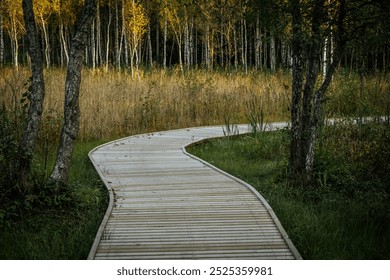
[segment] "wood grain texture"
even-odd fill
[[[88,259],[276,259],[300,259],[301,257],[284,230],[271,208],[262,196],[249,185],[195,157],[187,154],[184,147],[192,143],[208,138],[224,136],[222,126],[185,129],[133,136],[105,144],[90,151],[90,158],[110,193],[110,203],[89,255]],[[241,134],[249,131],[248,125],[239,125],[238,129]],[[286,124],[274,124],[268,129],[275,129]]]

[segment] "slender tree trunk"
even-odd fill
[[[155,45],[155,49],[156,55],[155,60],[159,66],[160,62],[161,64],[160,55],[160,25],[158,24],[156,24],[156,30]]]
[[[18,55],[19,45],[19,41],[16,26],[15,26],[16,24],[13,20],[12,22],[12,26],[13,26],[11,30],[10,37],[11,44],[12,50],[12,56],[13,64],[16,69],[18,69],[18,59],[19,53]]]
[[[205,68],[206,62],[206,57],[205,59],[206,55],[205,56],[206,49],[206,45],[205,47],[206,43],[205,44],[206,40],[202,40],[201,43],[201,59],[200,64],[201,64],[203,68]]]
[[[50,47],[48,35],[48,28],[46,24],[44,19],[42,18],[41,17],[42,30],[44,35],[43,39],[44,39],[45,52],[46,68],[49,69],[50,67],[51,62],[50,61]]]
[[[224,20],[223,15],[221,10],[221,14],[220,31],[220,67],[223,68],[224,66],[224,33]]]
[[[281,43],[281,65],[283,69],[286,69],[287,67],[287,45],[286,41],[282,40]]]
[[[194,29],[195,34],[194,39],[194,43],[193,48],[194,60],[193,58],[194,65],[197,65],[198,63],[198,30],[196,29]]]
[[[117,59],[120,57],[119,46],[120,41],[119,34],[119,3],[118,5],[119,0],[116,0],[115,3],[115,13],[114,32],[114,59],[113,63],[117,63],[116,64],[117,69],[120,69],[120,64]]]
[[[51,32],[49,32],[49,37],[51,40],[50,44],[51,48],[57,49],[58,49],[58,41],[55,39],[57,39],[55,35],[57,30],[55,26],[53,25],[49,25]],[[59,59],[59,55],[58,51],[55,52],[51,49],[50,53],[51,59],[50,57],[51,64],[52,66],[54,62],[57,66],[58,64]]]
[[[240,29],[240,35],[241,51],[241,60],[243,68],[245,68],[245,52],[244,47],[245,49],[244,40],[244,27],[243,20],[241,20]]]
[[[261,33],[260,22],[260,18],[261,17],[257,16],[256,23],[256,27],[255,46],[255,61],[256,69],[262,69],[262,46]]]
[[[186,21],[184,25],[184,62],[186,69],[188,69],[190,61],[189,48],[189,30],[188,21]]]
[[[147,38],[148,42],[148,52],[149,64],[150,68],[153,68],[153,51],[152,47],[151,32],[151,25],[149,21],[148,26]]]
[[[133,80],[134,78],[134,60],[135,52],[134,47],[131,47],[130,50],[130,62],[131,74]]]
[[[98,67],[100,67],[102,62],[102,55],[101,36],[101,25],[100,12],[100,8],[99,1],[97,5],[96,20],[96,62]]]
[[[67,183],[69,173],[71,164],[71,158],[75,142],[78,136],[80,119],[79,94],[81,79],[81,74],[84,51],[87,42],[88,32],[96,14],[97,6],[97,0],[86,0],[80,17],[78,20],[75,35],[72,40],[70,58],[67,70],[65,89],[64,120],[58,152],[57,159],[52,173],[49,180],[58,186]]]
[[[253,64],[253,60],[254,54],[253,56],[254,48],[254,41],[251,36],[248,37],[248,29],[247,32],[247,52],[248,66],[252,66]],[[251,31],[251,27],[249,30],[250,31]]]
[[[142,55],[141,50],[142,52],[142,46],[141,41],[139,41],[135,38],[135,34],[133,40],[134,44],[135,62],[136,73],[138,78],[139,78],[139,71],[138,73],[139,67],[139,62],[141,58],[142,60]]]
[[[129,65],[129,45],[128,40],[126,36],[124,36],[124,44],[125,60],[125,67],[128,67]]]
[[[175,35],[178,46],[179,61],[179,65],[182,72],[183,73],[184,73],[183,60],[182,48],[183,40],[183,36],[182,32],[178,29],[179,30],[174,30]]]
[[[235,69],[237,72],[238,68],[238,52],[237,35],[236,28],[233,29],[234,43],[234,61]]]
[[[179,64],[180,68],[182,71],[183,74],[184,72],[183,64],[182,51],[182,40],[181,36],[183,35],[179,34],[181,35],[177,36],[178,49],[179,57]]]
[[[194,48],[194,22],[193,17],[190,22],[189,33],[189,66],[191,69],[194,63],[194,53],[195,55]]]
[[[268,46],[269,45],[268,40],[267,30],[268,29],[264,28],[264,46],[263,50],[264,48],[263,56],[264,54],[263,61],[263,66],[264,64],[263,68],[265,69],[269,69],[268,66],[268,53],[269,55]]]
[[[271,32],[270,37],[270,65],[271,71],[275,71],[276,69],[276,50],[275,37],[273,32]]]
[[[5,50],[4,43],[4,37],[3,20],[3,16],[4,15],[0,14],[0,65],[3,65],[4,63],[4,48]]]
[[[214,68],[215,62],[215,52],[214,39],[215,35],[213,31],[212,30],[210,31],[209,44],[208,50],[209,52],[208,56],[209,60],[209,68],[212,69]]]
[[[90,44],[92,60],[92,68],[95,69],[96,69],[96,48],[95,31],[95,21],[93,21],[91,27],[91,40]]]
[[[329,41],[328,37],[325,37],[323,48],[323,60],[322,71],[323,79],[325,79],[327,71],[328,65],[328,47]]]
[[[89,66],[89,60],[88,49],[88,45],[86,45],[85,48],[85,52],[84,56],[85,60],[84,62],[86,66]]]
[[[167,40],[168,24],[167,19],[165,16],[164,23],[164,34],[163,51],[163,66],[165,70],[167,66]]]
[[[205,50],[205,57],[206,67],[208,70],[211,66],[211,51],[210,34],[210,27],[207,23],[206,31],[206,35]]]
[[[65,59],[64,50],[61,40],[61,32],[59,29],[60,36],[59,34],[60,38],[59,36],[60,40],[60,58],[59,63],[60,61],[60,66],[61,68],[64,67],[64,61]]]
[[[245,18],[243,21],[244,35],[244,65],[245,71],[247,74],[248,70],[248,42],[247,25]]]
[[[22,4],[23,8],[25,25],[27,33],[29,51],[31,60],[32,81],[31,84],[30,101],[27,126],[23,134],[19,147],[20,152],[19,173],[18,177],[21,184],[25,189],[24,191],[27,193],[31,192],[32,181],[30,181],[31,177],[31,166],[32,156],[38,134],[43,108],[43,104],[45,93],[45,86],[43,72],[43,62],[42,51],[40,47],[39,40],[33,9],[33,0],[23,0]]]
[[[109,6],[108,11],[108,21],[107,26],[106,43],[106,54],[105,61],[106,67],[105,67],[106,72],[108,72],[109,66],[109,62],[110,44],[110,30],[111,26],[112,18],[111,8]]]
[[[64,52],[66,59],[66,63],[68,66],[69,58],[68,49],[67,44],[64,33],[64,26],[62,22],[60,22],[60,39],[62,43],[62,48]]]

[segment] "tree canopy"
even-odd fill
[[[252,67],[258,69],[290,68],[292,64],[292,20],[288,9],[292,1],[282,0],[273,1],[257,0],[213,0],[209,1],[173,0],[99,0],[98,5],[98,13],[90,29],[86,51],[85,64],[90,67],[110,66],[114,68],[130,67],[134,61],[138,65],[170,66],[174,65],[232,69]],[[347,0],[346,4],[347,12],[345,36],[348,38],[347,49],[340,62],[345,67],[353,68],[388,69],[390,64],[390,33],[390,4],[384,0]],[[73,26],[84,0],[34,0],[34,10],[44,53],[46,67],[64,66],[68,63],[69,47],[73,35]],[[21,4],[22,0],[2,0],[0,6],[0,63],[17,65],[28,61],[25,34]],[[320,13],[327,18],[320,27],[322,41],[318,43],[322,54],[321,63],[327,65],[327,60],[332,57],[334,16],[340,1],[326,0]],[[310,36],[311,28],[309,19],[316,0],[299,1],[302,8],[302,36]]]

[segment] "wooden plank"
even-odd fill
[[[301,257],[282,227],[267,202],[249,185],[187,154],[183,146],[206,138],[223,136],[222,126],[216,126],[176,130],[135,136],[117,140],[98,147],[90,152],[90,157],[99,174],[110,192],[110,204],[89,255],[88,259],[210,259],[300,259]],[[239,131],[243,133],[248,131],[248,125],[239,125]],[[280,127],[285,124],[276,124]]]

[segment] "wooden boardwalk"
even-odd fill
[[[110,203],[89,255],[89,259],[268,259],[300,259],[301,257],[266,201],[249,185],[187,154],[184,147],[189,144],[206,138],[223,136],[222,126],[185,129],[134,136],[122,139],[100,146],[90,152],[90,157],[110,193]],[[248,131],[247,124],[238,126],[240,134]],[[275,124],[275,128],[285,124]]]

